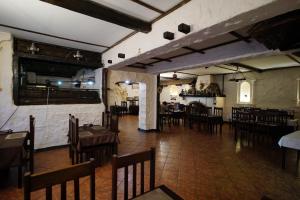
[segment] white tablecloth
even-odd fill
[[[298,150],[300,150],[300,131],[296,131],[294,132],[289,134],[282,137],[281,138],[278,143],[280,145],[278,146],[290,148]]]

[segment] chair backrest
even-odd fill
[[[140,163],[140,173],[141,171],[140,180],[140,190],[142,195],[145,191],[144,186],[145,185],[144,180],[144,162],[148,160],[150,160],[150,190],[153,190],[155,186],[155,148],[152,148],[148,151],[146,151],[134,154],[121,156],[113,155],[112,162],[112,200],[117,200],[117,196],[118,170],[120,168],[124,168],[124,199],[127,200],[128,198],[128,166],[132,165],[133,166],[132,191],[132,197],[136,197],[137,195],[137,179],[136,181],[137,173],[137,164]]]
[[[121,101],[121,107],[127,107],[127,102],[125,101]]]
[[[72,120],[72,116],[73,115],[69,114],[69,122],[68,120],[69,124],[68,136],[68,140],[69,144],[71,141],[71,137],[72,127],[72,123],[71,118]]]
[[[29,152],[29,168],[31,173],[35,172],[34,171],[34,148],[35,132],[35,119],[31,114],[29,118],[30,123],[29,128],[29,135],[28,140],[29,140],[28,144]]]
[[[91,161],[75,165],[69,167],[42,173],[34,174],[26,173],[24,179],[24,200],[31,200],[31,192],[45,188],[46,188],[46,200],[52,199],[52,186],[60,184],[61,186],[61,199],[64,200],[66,199],[67,190],[66,185],[67,181],[74,180],[74,196],[76,200],[80,200],[79,178],[87,176],[90,176],[90,199],[93,200],[95,199],[95,165],[93,160],[91,158]]]
[[[223,108],[217,107],[215,107],[214,110],[214,115],[216,116],[223,117]]]
[[[117,114],[111,114],[110,117],[110,130],[114,132],[119,132],[118,125],[118,120],[119,118]]]
[[[115,105],[114,106],[110,106],[110,112],[111,114],[115,114],[119,115],[120,114],[120,110],[119,106]]]
[[[102,112],[102,127],[107,128],[111,127],[110,126],[110,113],[108,112]]]
[[[71,144],[71,145],[76,146],[78,142],[79,138],[79,121],[77,117],[76,119],[73,115],[71,118]]]

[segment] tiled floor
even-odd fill
[[[300,179],[295,178],[295,153],[290,151],[287,156],[287,169],[283,172],[280,167],[281,159],[281,155],[279,150],[269,145],[260,144],[254,147],[241,144],[241,143],[236,144],[233,139],[233,136],[227,124],[224,128],[223,136],[217,135],[212,136],[204,132],[200,132],[179,126],[168,128],[163,132],[159,134],[155,133],[141,133],[137,131],[137,118],[133,116],[127,116],[120,119],[120,135],[121,143],[119,147],[119,153],[122,154],[135,152],[155,146],[157,151],[156,164],[156,185],[164,184],[166,185],[187,200],[198,199],[204,199],[211,200],[216,199],[245,200],[249,199],[254,200],[259,199],[263,196],[267,196],[275,200],[285,199],[287,200],[300,199]],[[51,169],[62,167],[70,164],[66,148],[45,152],[37,153],[35,158],[36,162],[36,171],[39,172]],[[97,199],[110,199],[111,187],[111,166],[109,163],[96,169],[96,193]],[[2,178],[1,183],[6,181],[6,185],[2,185],[0,189],[0,200],[18,199],[22,199],[22,190],[17,188],[15,182],[8,182]],[[88,177],[80,181],[83,186],[81,193],[82,199],[87,199],[89,193],[88,186]],[[44,191],[32,193],[33,199],[40,199]],[[68,186],[70,198],[72,195],[72,185],[71,182]],[[121,180],[122,172],[120,172],[120,196],[122,192],[122,182]],[[11,169],[10,179],[14,179],[15,171]],[[57,198],[59,195],[59,189],[55,188],[54,193]]]

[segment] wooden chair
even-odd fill
[[[69,122],[68,138],[69,150],[69,156],[71,159],[73,151],[72,150],[71,135],[72,128],[72,124],[71,120],[73,116],[70,114],[69,115],[69,119],[68,124]]]
[[[117,200],[117,189],[118,169],[120,168],[124,168],[124,199],[126,200],[129,198],[128,195],[128,166],[133,165],[133,169],[132,190],[132,198],[136,197],[137,195],[137,179],[136,181],[137,173],[137,165],[139,162],[141,167],[140,184],[141,189],[140,187],[141,194],[145,193],[144,184],[145,186],[144,179],[144,162],[148,160],[150,160],[150,191],[155,189],[155,148],[152,148],[148,151],[146,151],[134,154],[121,156],[114,155],[112,161],[112,200]]]
[[[79,120],[73,116],[72,115],[70,120],[71,122],[70,138],[71,142],[72,157],[71,155],[72,163],[72,164],[80,162],[79,161],[79,152],[77,146],[79,139]],[[75,154],[75,159],[74,157]]]
[[[61,200],[65,200],[67,196],[67,182],[73,180],[74,182],[74,196],[76,200],[80,200],[79,178],[87,176],[90,176],[90,199],[95,200],[95,167],[94,162],[91,158],[91,161],[61,169],[47,172],[43,173],[34,174],[26,173],[24,179],[24,200],[31,200],[31,192],[33,192],[41,189],[46,188],[46,200],[52,200],[52,186],[59,184],[61,185]]]
[[[121,109],[120,107],[121,111],[122,116],[123,115],[127,113],[128,111],[127,101],[121,101]]]
[[[18,187],[20,188],[22,187],[23,177],[23,166],[25,166],[25,170],[31,172],[29,173],[33,173],[34,171],[34,147],[35,129],[35,119],[31,114],[29,117],[29,129],[26,142],[25,145],[25,153],[23,158],[22,159],[22,165],[18,166]]]
[[[31,114],[30,116],[30,127],[28,140],[29,140],[27,144],[28,144],[28,153],[29,171],[32,173],[34,173],[34,149],[35,127],[35,119]]]
[[[119,118],[117,114],[111,114],[110,117],[110,130],[113,132],[118,133],[119,131],[118,126],[118,122]]]
[[[102,127],[107,128],[111,127],[110,126],[110,115],[111,117],[110,112],[102,112]]]

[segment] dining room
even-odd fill
[[[0,199],[141,199],[163,199],[185,200],[201,199],[292,200],[300,199],[299,181],[300,139],[299,123],[300,115],[300,58],[299,43],[300,3],[296,0],[263,1],[259,0],[232,1],[168,0],[159,1],[147,0],[89,0],[85,1],[53,0],[13,0],[0,2]]]

